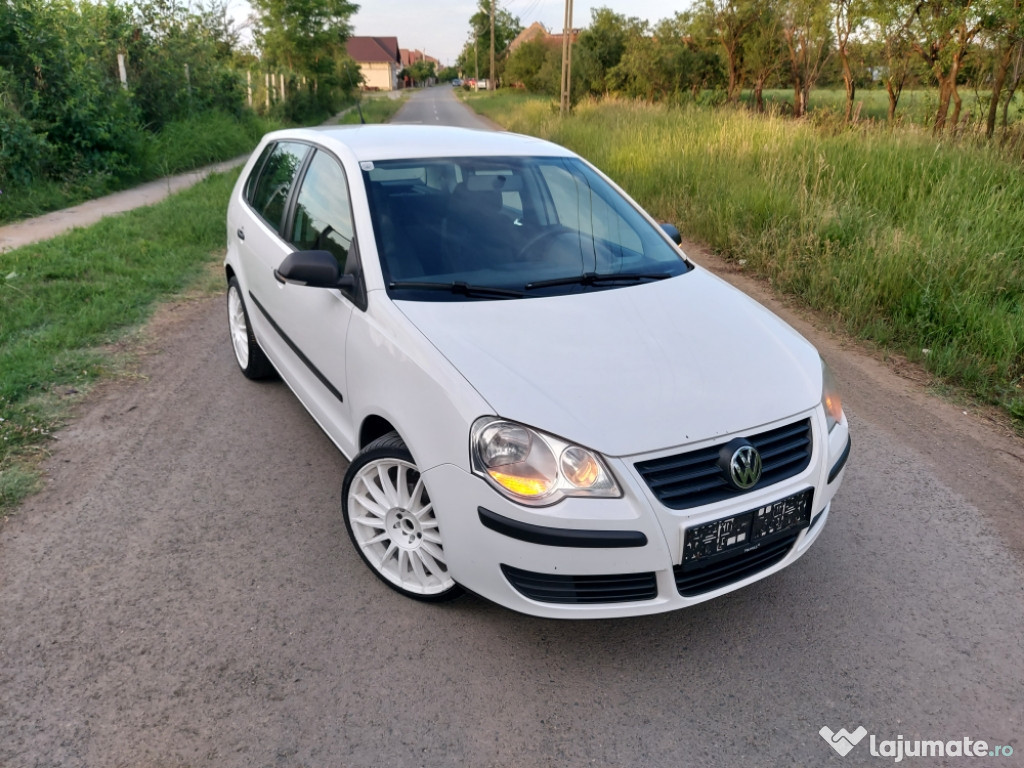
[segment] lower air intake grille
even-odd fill
[[[696,564],[685,566],[676,566],[674,572],[677,588],[680,594],[686,597],[692,597],[724,587],[753,575],[778,563],[786,557],[799,536],[799,532],[778,540],[752,552],[742,553],[706,564]]]
[[[591,604],[628,602],[654,599],[657,595],[656,578],[654,572],[612,575],[557,575],[537,573],[502,565],[502,572],[515,589],[527,597],[540,602],[570,604]]]

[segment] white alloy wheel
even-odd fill
[[[228,316],[231,339],[236,359],[240,367],[244,370],[248,367],[249,357],[248,337],[249,331],[245,310],[237,285],[229,287],[228,298]]]
[[[408,451],[396,433],[390,433],[368,445],[350,465],[343,488],[343,510],[348,531],[361,557],[384,582],[402,594],[419,600],[434,601],[447,600],[460,594],[461,590],[449,574],[438,521],[421,476]]]
[[[265,378],[274,372],[274,368],[255,339],[237,278],[231,277],[228,283],[227,302],[228,324],[232,346],[237,363],[245,376],[251,379]]]

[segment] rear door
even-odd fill
[[[353,218],[346,175],[339,161],[322,149],[295,142],[279,142],[269,155],[251,193],[252,226],[246,229],[243,251],[247,249],[250,302],[262,345],[297,396],[342,450],[349,454],[354,442],[346,393],[345,341],[353,311],[359,311],[353,295],[335,289],[313,288],[280,282],[274,273],[286,256],[296,250],[330,250],[345,272],[355,269]]]

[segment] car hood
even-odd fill
[[[516,300],[432,302],[395,301],[397,307],[453,365],[501,417],[524,423],[613,456],[638,454],[754,428],[809,409],[820,401],[822,373],[817,351],[775,315],[709,273],[698,269],[677,277],[641,285],[561,296]]]

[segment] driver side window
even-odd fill
[[[337,161],[325,152],[317,151],[309,165],[298,194],[291,231],[291,242],[298,250],[327,250],[335,256],[344,272],[348,255],[354,235],[354,230],[346,176]]]

